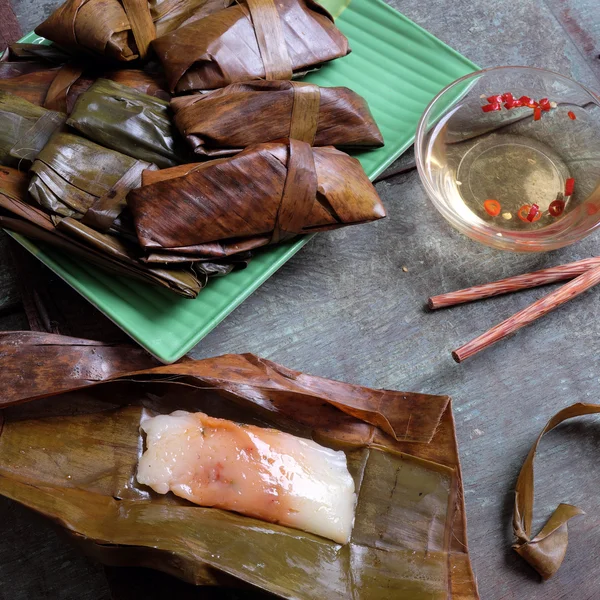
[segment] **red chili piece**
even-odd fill
[[[565,207],[565,202],[561,200],[555,200],[549,205],[549,209],[548,209],[551,216],[556,217],[560,216],[563,212]]]
[[[539,100],[539,105],[541,109],[542,110],[546,112],[547,112],[551,110],[551,106],[548,98],[543,98]]]
[[[572,195],[574,190],[575,180],[574,178],[568,178],[565,183],[565,196],[570,196]]]
[[[483,112],[500,111],[501,109],[501,105],[496,103],[492,103],[482,106],[482,108]]]
[[[576,116],[572,111],[569,111],[567,114],[571,120],[576,120],[577,117]]]
[[[542,109],[538,106],[537,105],[534,109],[534,113],[533,115],[534,121],[537,121],[541,119],[541,117]]]
[[[533,222],[536,216],[538,215],[539,211],[539,207],[537,204],[533,204],[531,207],[527,216],[527,221],[532,222]]]
[[[528,217],[532,209],[532,205],[528,204],[521,206],[517,212],[517,215],[520,220],[524,222],[528,222]],[[533,222],[537,221],[541,218],[542,214],[538,208],[538,211],[533,218]]]
[[[514,96],[509,92],[502,94],[501,99],[502,97],[502,101],[506,102],[510,102],[514,100]]]
[[[520,107],[523,105],[521,101],[513,98],[512,100],[509,100],[505,102],[504,107],[509,110],[515,108]]]
[[[488,96],[487,101],[491,104],[498,104],[502,102],[502,95],[493,95],[489,97]]]
[[[483,204],[485,210],[490,216],[495,217],[499,215],[501,211],[501,205],[497,200],[493,199],[487,199]]]
[[[524,95],[519,98],[519,100],[523,106],[528,106],[532,103],[532,99],[529,97],[525,95]]]

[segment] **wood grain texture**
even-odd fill
[[[380,183],[377,187],[389,212],[388,218],[371,225],[319,235],[200,344],[192,353],[196,358],[247,350],[310,373],[375,386],[453,395],[464,479],[470,551],[483,600],[572,600],[597,600],[600,583],[599,557],[600,497],[597,492],[600,419],[590,418],[560,426],[543,440],[536,459],[536,531],[561,501],[579,505],[587,514],[570,525],[568,553],[557,575],[541,586],[538,576],[510,549],[513,490],[521,464],[550,415],[576,401],[597,402],[600,397],[600,290],[593,290],[537,323],[506,344],[500,344],[462,365],[454,364],[448,352],[459,342],[480,332],[480,323],[494,323],[529,305],[548,290],[529,290],[448,311],[426,312],[426,298],[442,290],[457,289],[600,254],[600,240],[595,235],[576,245],[547,255],[513,255],[481,247],[451,229],[433,209],[414,171]],[[578,38],[566,34],[553,5],[569,7],[577,26],[591,33],[597,51],[600,25],[596,0],[499,0],[491,7],[485,0],[430,0],[425,3],[389,0],[393,6],[480,65],[526,64],[549,68],[570,75],[598,91],[598,59],[583,50]],[[9,566],[0,559],[0,598],[54,600],[52,583],[56,546],[47,540],[53,535],[47,527],[31,526],[37,543],[35,554],[27,554],[31,538],[20,540],[21,525],[3,525],[0,551],[20,557]],[[110,598],[103,582],[90,575],[89,565],[65,544],[59,550],[75,558],[61,569],[61,577],[81,583],[81,599]],[[14,0],[16,12],[25,30],[29,30],[59,4],[59,0]],[[118,600],[163,598],[157,586],[146,586],[129,571],[126,579],[130,587]],[[189,590],[190,598],[201,598],[199,590]],[[7,591],[5,581],[18,582]]]
[[[0,230],[0,314],[10,311],[18,304],[20,299],[17,287],[17,279],[16,272],[9,255],[9,240],[8,235],[4,232]]]

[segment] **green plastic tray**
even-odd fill
[[[478,68],[474,64],[380,0],[353,0],[337,20],[338,26],[349,39],[353,53],[309,75],[306,79],[322,86],[347,86],[366,98],[385,139],[385,148],[356,154],[369,176],[374,179],[413,143],[417,123],[427,104],[447,84]],[[310,236],[259,253],[245,270],[212,280],[195,301],[183,299],[168,291],[119,277],[110,276],[90,264],[72,259],[63,253],[13,234],[11,235],[26,248],[131,336],[137,342],[162,362],[169,363],[177,360],[193,347],[310,240]],[[44,39],[31,33],[21,41],[32,43],[45,43]]]

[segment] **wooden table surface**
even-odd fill
[[[519,468],[534,439],[552,413],[575,401],[600,402],[600,289],[590,291],[540,321],[460,366],[451,361],[450,350],[546,293],[539,289],[431,314],[424,307],[428,295],[510,275],[600,254],[600,241],[596,234],[572,247],[544,255],[511,255],[482,247],[451,229],[432,207],[414,171],[377,184],[390,217],[374,224],[319,235],[192,351],[194,358],[247,350],[310,373],[376,387],[453,395],[464,478],[471,557],[482,599],[600,599],[600,496],[598,492],[600,421],[590,418],[567,424],[548,436],[538,456],[536,518],[540,525],[561,500],[581,506],[588,514],[570,523],[568,554],[557,576],[544,584],[510,548],[513,487]],[[428,0],[424,2],[389,0],[394,7],[480,65],[519,64],[550,68],[600,91],[600,8],[597,0]],[[203,593],[153,573],[126,569],[106,570],[79,555],[44,522],[14,504],[0,499],[0,600],[60,599],[159,598],[168,590],[182,598],[204,598]],[[101,328],[106,339],[121,335],[72,291],[36,263],[20,257],[17,277],[6,236],[0,235],[0,331],[28,328],[25,307],[33,322],[53,331],[82,335]],[[55,0],[13,0],[16,17],[23,31],[29,31],[59,3]],[[8,17],[0,28],[5,39],[16,32]],[[4,15],[8,14],[7,0],[0,0]]]

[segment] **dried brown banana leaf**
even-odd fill
[[[232,83],[260,79],[274,80],[291,79],[294,74],[346,55],[350,51],[347,40],[334,24],[331,15],[321,6],[312,0],[231,0],[228,7],[203,19],[195,21],[155,40],[151,45],[163,64],[172,93],[221,88]]]
[[[248,244],[262,245],[279,242],[297,235],[380,219],[386,214],[378,194],[357,160],[331,147],[312,148],[305,142],[292,140],[288,143],[272,143],[253,146],[234,157],[159,171],[144,173],[144,186],[129,192],[127,201],[133,215],[140,244],[148,250],[172,251],[176,254],[209,255],[216,241],[220,251],[228,245],[243,246],[244,251],[249,250]]]
[[[46,144],[53,134],[64,126],[66,115],[37,106],[18,96],[0,91],[0,164],[7,166],[27,168]]]
[[[62,66],[51,85],[44,102],[44,107],[62,111],[70,115],[80,95],[86,92],[98,77],[110,80],[162,100],[169,100],[170,96],[166,90],[166,83],[162,74],[158,72],[155,65],[146,65],[144,69],[126,69],[106,70],[91,67],[87,64],[83,67],[74,63],[68,63]]]
[[[365,100],[350,89],[339,87],[328,88],[306,83],[283,81],[255,81],[244,83],[236,83],[210,93],[176,97],[171,102],[177,127],[186,138],[196,153],[212,156],[233,154],[251,145],[287,138],[301,139],[315,146],[335,146],[339,148],[378,147],[383,146],[383,139]]]
[[[68,0],[35,29],[36,33],[73,52],[93,53],[109,59],[121,61],[129,61],[147,56],[150,42],[157,36],[157,30],[161,36],[184,23],[193,21],[221,8],[223,4],[222,0],[134,0]]]
[[[76,256],[93,263],[107,271],[121,276],[130,277],[149,283],[170,289],[183,297],[195,298],[207,282],[210,269],[191,268],[187,265],[182,265],[171,268],[163,268],[145,264],[140,258],[141,251],[137,245],[127,243],[123,240],[96,231],[73,219],[61,219],[56,226],[50,216],[39,209],[26,203],[27,175],[11,168],[2,168],[0,172],[0,209],[4,209],[10,216],[0,215],[0,227],[13,231],[66,251],[71,256]]]
[[[152,18],[155,24],[157,37],[162,36],[182,26],[203,18],[228,6],[232,0],[149,0],[149,5]]]
[[[156,167],[147,162],[134,159],[124,154],[103,147],[79,136],[61,132],[51,138],[33,164],[30,171],[32,175],[29,190],[33,198],[46,210],[63,217],[73,217],[100,231],[107,231],[114,226],[120,228],[115,222],[126,206],[125,197],[128,191],[140,185],[142,172],[146,169],[155,169]]]
[[[567,523],[571,518],[584,514],[582,510],[575,506],[563,503],[559,505],[536,536],[532,538],[532,527],[534,500],[534,461],[537,450],[543,436],[564,421],[575,417],[600,413],[600,404],[576,403],[557,412],[548,422],[537,438],[526,459],[520,472],[516,485],[513,518],[513,531],[517,540],[512,548],[523,558],[545,579],[552,577],[560,567],[565,555],[568,543],[568,532]]]
[[[0,61],[0,92],[9,93],[20,97],[38,106],[43,106],[49,89],[59,70],[59,67],[50,67],[46,62],[30,61],[22,61],[12,62]]]
[[[78,97],[90,87],[94,81],[92,72],[85,71],[82,73],[62,67],[54,67],[50,68],[45,64],[20,61],[16,63],[0,63],[0,92],[6,92],[19,96],[36,105],[70,114]],[[167,100],[171,97],[160,84],[160,78],[141,70],[135,69],[122,69],[115,71],[107,71],[103,76],[114,81],[138,90],[142,92],[163,100]]]
[[[362,388],[298,373],[251,355],[234,355],[118,374],[114,372],[145,359],[124,347],[109,347],[52,335],[7,334],[0,337],[0,389],[11,395],[6,405],[55,394],[54,398],[5,409],[0,441],[0,493],[43,514],[63,526],[83,550],[108,564],[139,565],[160,569],[197,584],[219,584],[224,574],[286,598],[373,598],[473,600],[478,596],[467,553],[461,476],[449,398]],[[139,429],[142,412],[167,413],[177,409],[202,410],[214,416],[278,428],[299,435],[318,437],[320,443],[344,450],[360,496],[351,543],[342,546],[310,534],[220,510],[195,506],[169,494],[163,497],[136,483],[135,472],[143,441]],[[358,407],[402,428],[398,441],[354,416]]]
[[[189,161],[190,153],[177,129],[171,121],[168,103],[123,85],[104,79],[98,79],[89,89],[80,96],[67,122],[72,127],[96,143],[134,158],[155,164],[162,169]]]
[[[169,100],[170,96],[166,90],[166,82],[156,63],[147,63],[143,69],[107,69],[97,65],[79,63],[54,45],[13,44],[0,60],[0,91],[15,94],[39,106],[69,114],[80,94],[86,91],[97,78],[102,77],[164,100]]]

